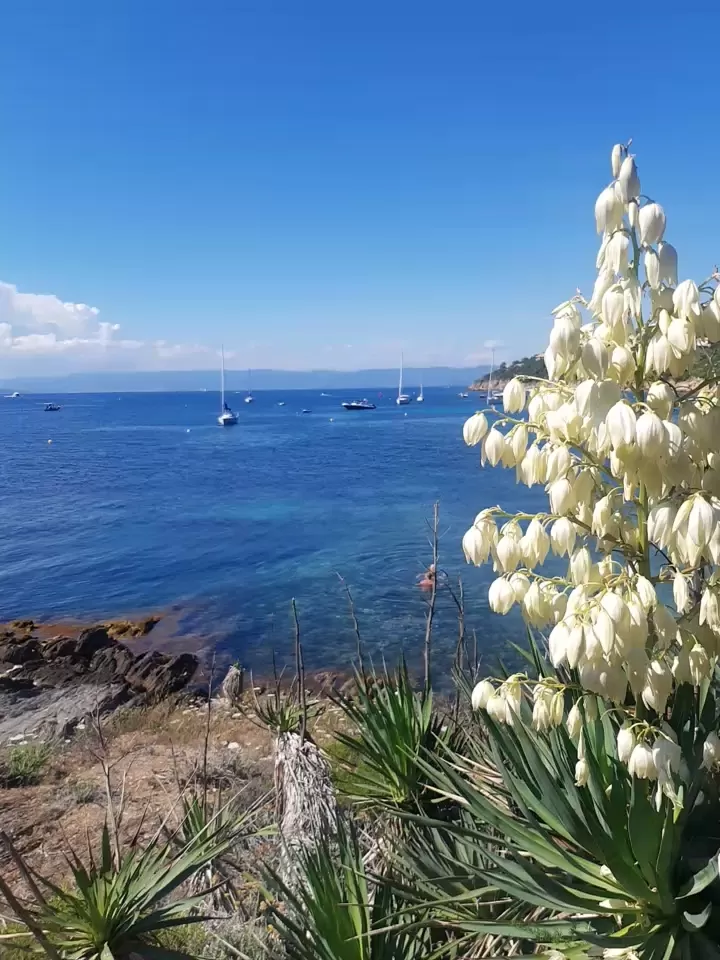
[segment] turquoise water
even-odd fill
[[[427,599],[416,583],[431,558],[427,523],[436,499],[440,502],[440,566],[452,577],[463,576],[469,629],[476,629],[480,649],[489,650],[524,634],[520,617],[499,618],[488,611],[486,593],[493,571],[465,566],[459,540],[480,508],[498,503],[510,509],[531,509],[545,502],[544,493],[515,486],[514,471],[480,469],[478,451],[463,446],[461,424],[478,403],[458,398],[457,390],[427,390],[425,403],[397,408],[391,390],[359,392],[378,403],[375,412],[345,412],[339,405],[348,396],[321,397],[319,392],[257,393],[253,405],[243,404],[241,395],[229,396],[241,419],[236,428],[217,427],[218,397],[211,393],[42,396],[0,401],[0,486],[0,620],[29,616],[47,620],[120,616],[159,610],[170,612],[164,630],[186,646],[216,649],[260,670],[267,667],[272,649],[287,650],[291,636],[290,599],[296,597],[308,665],[312,668],[348,667],[356,644],[338,574],[345,578],[354,595],[364,641],[373,656],[393,658],[401,649],[414,661],[421,650]],[[456,610],[441,596],[435,636],[439,670],[448,666],[457,635]],[[44,413],[44,400],[61,402],[60,413]]]

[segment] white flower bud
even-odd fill
[[[720,762],[720,739],[716,732],[711,732],[707,737],[703,746],[703,766],[709,770],[715,770]]]
[[[577,535],[575,526],[567,517],[562,517],[553,523],[550,534],[551,546],[554,554],[559,555],[570,554],[573,550]]]
[[[677,252],[673,246],[666,242],[661,242],[658,247],[658,253],[660,264],[660,282],[672,287],[676,287],[677,283],[678,261]]]
[[[567,728],[569,736],[575,741],[580,735],[584,725],[582,713],[578,702],[575,702],[568,713],[567,722]]]
[[[474,446],[481,442],[485,436],[488,430],[488,423],[485,415],[481,412],[477,412],[466,421],[463,427],[463,436],[465,443],[469,446]]]
[[[653,289],[658,289],[660,286],[660,261],[659,256],[654,249],[648,248],[644,255],[644,262],[645,272],[648,284]]]
[[[501,577],[494,580],[491,584],[488,591],[488,600],[490,608],[496,613],[503,615],[508,613],[515,601],[515,596],[513,588],[506,578]]]
[[[625,723],[618,732],[617,737],[617,751],[618,759],[624,763],[628,763],[635,747],[636,743],[636,739],[632,729],[629,723]]]
[[[611,156],[611,166],[613,178],[617,178],[619,174],[625,150],[624,146],[621,144],[615,144],[612,149]]]
[[[662,240],[666,225],[666,217],[663,209],[661,205],[656,203],[648,203],[639,210],[639,231],[641,244],[650,246],[656,244]]]
[[[628,220],[631,228],[635,229],[638,227],[639,219],[639,206],[636,200],[632,200],[628,203],[627,208]]]
[[[657,770],[652,750],[646,743],[638,743],[633,749],[628,762],[628,770],[631,775],[640,779],[644,779],[653,780],[657,779]]]
[[[673,407],[675,398],[675,394],[670,384],[660,381],[654,381],[647,390],[647,404],[661,419],[667,420]]]
[[[479,682],[473,689],[471,699],[473,710],[485,709],[490,698],[495,695],[495,686],[488,680],[486,679]]]
[[[626,156],[621,165],[617,180],[619,196],[624,203],[628,203],[631,199],[635,199],[639,197],[641,192],[640,183],[636,165],[633,156]]]
[[[524,409],[526,397],[525,387],[519,379],[513,378],[508,382],[504,388],[502,397],[504,410],[509,414],[520,412]]]
[[[673,596],[675,605],[678,613],[684,613],[687,609],[689,605],[689,601],[690,597],[688,584],[684,575],[679,570],[675,575],[673,581]]]
[[[575,769],[575,782],[578,787],[584,787],[588,781],[590,772],[588,763],[584,758],[577,761]]]

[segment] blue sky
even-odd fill
[[[3,6],[3,52],[0,61],[0,281],[0,348],[0,373],[93,368],[203,367],[212,365],[221,340],[237,365],[293,368],[393,366],[402,348],[408,365],[484,363],[486,340],[502,340],[505,359],[544,349],[551,308],[579,287],[589,292],[597,244],[593,221],[594,198],[608,180],[611,144],[633,137],[644,191],[666,206],[669,238],[679,249],[681,275],[705,277],[720,257],[717,184],[720,148],[716,110],[717,73],[711,40],[720,25],[719,8],[657,3],[641,7],[570,4],[297,0],[91,0],[8,0]]]

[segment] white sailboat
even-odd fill
[[[412,398],[408,395],[403,393],[403,356],[401,352],[398,393],[396,401],[398,405],[410,404]]]
[[[235,425],[238,421],[238,415],[233,412],[225,400],[225,379],[224,356],[224,347],[221,347],[221,412],[218,418],[219,425],[224,426]]]
[[[416,399],[416,402],[424,402],[424,398],[422,382],[421,380],[419,392],[415,399]]]
[[[251,403],[255,400],[251,393],[250,384],[251,372],[252,371],[248,370],[248,388],[246,397],[244,399],[244,403]]]

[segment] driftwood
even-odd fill
[[[277,813],[281,841],[280,876],[289,887],[294,888],[298,882],[295,868],[298,852],[311,850],[336,833],[337,805],[329,766],[317,745],[308,737],[295,732],[285,732],[277,736],[275,758],[275,777]]]

